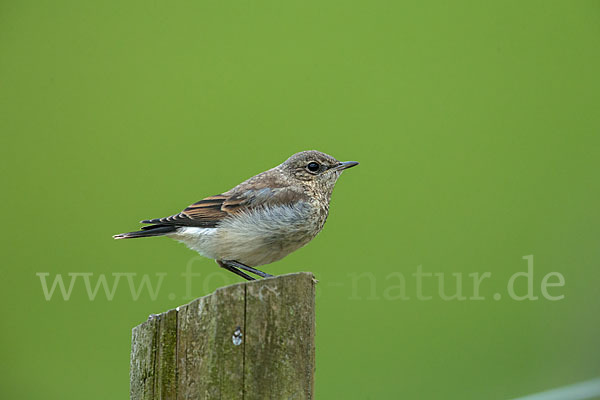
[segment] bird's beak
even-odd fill
[[[341,171],[355,166],[359,164],[358,162],[354,161],[347,161],[345,162],[340,162],[335,168],[334,166],[334,170],[339,171]]]

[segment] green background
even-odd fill
[[[600,1],[284,1],[77,1],[4,1],[0,3],[0,129],[2,136],[2,265],[0,351],[0,398],[100,399],[128,397],[130,330],[149,316],[187,302],[181,274],[189,262],[202,277],[193,279],[194,297],[239,280],[171,239],[159,238],[116,242],[110,235],[137,229],[139,219],[167,216],[208,195],[216,194],[304,149],[319,149],[341,160],[358,160],[362,165],[344,173],[334,191],[331,214],[323,232],[305,248],[264,269],[274,274],[311,270],[318,277],[316,396],[321,399],[507,399],[600,376],[600,275],[599,140],[600,116]],[[57,294],[46,302],[37,273],[85,272],[109,275],[114,272],[167,273],[156,301],[144,293],[134,302],[124,279],[111,302],[101,293],[91,302],[79,280],[67,302]],[[492,273],[480,288],[485,300],[443,301],[432,283],[423,286],[433,300],[418,301],[411,275],[420,264],[425,272],[445,272],[449,289],[453,272],[463,272],[465,295],[471,295],[469,272]],[[541,277],[552,270],[564,274],[566,286],[549,290],[552,295],[565,294],[564,300],[514,301],[505,294],[509,276],[526,268],[525,255],[535,256],[534,291],[539,297]],[[408,300],[395,299],[393,272],[405,275]]]

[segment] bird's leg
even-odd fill
[[[227,260],[222,262],[226,263],[230,265],[230,266],[244,270],[259,276],[263,278],[273,277],[274,276],[264,272],[236,261],[234,260]]]
[[[249,281],[255,280],[256,279],[252,277],[239,270],[233,266],[229,264],[230,263],[226,261],[216,260],[219,266],[235,274],[240,276]]]

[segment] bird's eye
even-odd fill
[[[307,165],[307,169],[311,172],[317,172],[320,168],[320,164],[316,162],[311,162]]]

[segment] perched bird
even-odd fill
[[[114,239],[123,239],[156,236],[166,236],[182,242],[205,257],[215,259],[220,266],[248,280],[255,280],[241,269],[264,278],[273,276],[252,267],[275,262],[308,243],[321,231],[328,216],[330,200],[334,186],[343,170],[358,165],[355,161],[340,162],[331,156],[317,151],[311,150],[294,154],[284,162],[241,183],[227,192],[206,198],[191,205],[179,213],[168,217],[140,221],[151,225],[142,227],[140,231],[118,234]]]

